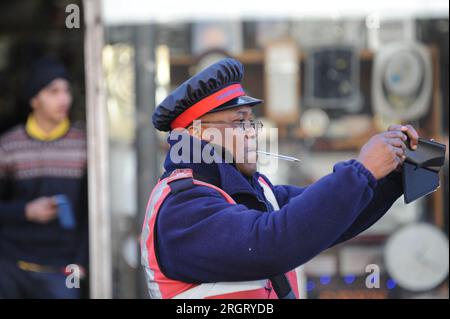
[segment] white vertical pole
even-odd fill
[[[108,138],[107,117],[102,60],[102,53],[104,38],[101,10],[102,0],[83,0],[83,11],[85,22],[84,38],[85,66],[86,105],[88,148],[88,181],[89,199],[90,273],[90,292],[91,298],[112,298],[111,235],[109,203],[108,164]]]

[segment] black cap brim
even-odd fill
[[[208,113],[212,113],[221,111],[229,109],[236,107],[248,105],[249,106],[253,106],[259,104],[263,102],[263,100],[258,99],[248,96],[244,95],[233,99],[219,106],[208,112]]]

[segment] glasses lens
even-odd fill
[[[260,121],[245,121],[241,123],[241,127],[242,129],[247,131],[251,129],[256,130],[254,131],[259,131],[262,129],[263,125]]]

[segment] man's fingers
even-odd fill
[[[395,168],[397,168],[402,165],[405,159],[405,155],[404,157],[403,152],[401,149],[393,147],[393,150],[396,156],[394,156],[395,166]]]
[[[402,125],[395,124],[389,126],[387,132],[387,134],[397,131],[402,132],[402,133],[407,135],[410,139],[410,146],[412,149],[416,149],[417,147],[419,137],[418,133],[415,128],[411,125],[410,124]],[[395,136],[387,135],[390,137],[394,137]]]
[[[55,197],[50,197],[49,199],[49,203],[51,206],[56,208],[57,206],[57,201]]]
[[[405,154],[403,149],[399,147],[396,147],[391,144],[390,145],[391,151],[398,157],[402,159],[404,157],[404,153]]]
[[[404,159],[402,158],[396,157],[396,160],[397,164],[395,168],[396,169],[397,169],[403,165]]]
[[[412,125],[408,124],[403,126],[402,127],[402,132],[404,132],[409,136],[410,140],[410,145],[412,149],[416,149],[417,148],[419,136],[417,131],[416,131]]]
[[[406,146],[403,140],[399,138],[387,138],[386,141],[391,145],[400,148],[404,150],[406,150]]]
[[[404,125],[397,124],[393,124],[395,125],[391,125],[388,127],[388,131],[400,131],[402,130],[402,126]]]
[[[402,132],[397,130],[395,131],[388,131],[383,134],[385,138],[398,138],[404,141],[408,140],[407,139],[407,136]]]

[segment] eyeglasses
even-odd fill
[[[245,131],[247,131],[251,129],[255,130],[257,132],[261,131],[263,127],[263,123],[260,121],[248,121],[234,122],[216,121],[212,121],[210,122],[206,121],[202,121],[199,123],[204,124],[225,125],[239,128]]]

